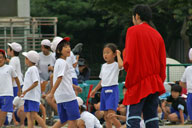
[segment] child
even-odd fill
[[[168,120],[172,122],[181,122],[179,123],[184,124],[184,121],[187,117],[187,113],[186,104],[185,100],[181,97],[180,97],[182,89],[181,86],[177,85],[175,85],[171,87],[171,96],[168,97],[166,101],[162,103],[162,108],[165,115],[168,115]],[[166,107],[167,106],[169,107]]]
[[[105,118],[107,128],[111,128],[112,127],[112,123],[111,122],[117,127],[120,127],[121,125],[119,121],[115,118],[111,118],[109,121],[108,114],[112,113],[116,113],[117,108],[118,106],[119,98],[118,81],[118,77],[120,69],[122,69],[123,65],[123,62],[120,55],[121,54],[119,50],[117,50],[116,44],[110,43],[106,45],[105,44],[103,51],[103,57],[106,62],[106,63],[102,65],[101,71],[99,76],[101,79],[101,80],[98,84],[91,92],[91,97],[94,97],[95,93],[102,87],[101,95],[101,99],[100,110],[103,110],[104,112],[104,120]],[[115,57],[117,56],[117,60],[118,62],[115,61]]]
[[[13,97],[13,93],[12,78],[14,78],[16,83],[17,83],[18,89],[18,95],[20,96],[21,91],[20,84],[19,80],[15,71],[11,66],[5,64],[6,60],[6,54],[4,50],[0,49],[0,126],[1,128],[4,123],[6,118],[7,112],[13,112],[13,103],[12,105]]]
[[[54,85],[50,92],[48,96],[50,98],[48,99],[53,99],[53,94],[57,104],[57,110],[59,115],[60,121],[57,121],[52,128],[59,128],[68,123],[68,128],[76,128],[77,126],[77,121],[76,121],[80,116],[78,105],[76,98],[75,91],[74,93],[73,87],[75,87],[72,83],[72,77],[69,64],[66,61],[67,57],[71,56],[70,55],[71,50],[70,47],[69,42],[64,39],[60,41],[56,47],[56,59],[57,59],[54,67],[53,80]]]
[[[187,88],[187,94],[188,92],[187,97],[187,108],[190,119],[190,121],[188,122],[192,123],[192,66],[188,66],[185,71],[181,79],[180,84],[182,87]],[[189,51],[189,59],[191,63],[192,61],[192,47]]]
[[[23,75],[21,71],[21,66],[19,56],[20,51],[21,53],[22,48],[23,47],[19,44],[15,42],[11,43],[12,44],[8,43],[8,47],[9,46],[7,50],[8,57],[9,56],[11,56],[11,58],[9,62],[9,66],[10,64],[16,72],[18,76],[21,86],[22,88],[23,82]],[[17,96],[18,89],[15,80],[13,83],[13,87],[14,97]]]
[[[23,90],[22,96],[25,101],[24,102],[24,112],[26,112],[27,119],[28,123],[28,128],[33,128],[34,121],[34,117],[38,116],[37,115],[37,112],[39,112],[40,96],[41,92],[40,85],[40,79],[38,70],[36,66],[35,66],[36,64],[39,60],[39,54],[35,51],[28,51],[30,52],[25,52],[21,53],[25,56],[25,63],[28,67],[28,68],[25,74],[24,81],[24,85],[22,90]],[[46,128],[45,122],[44,122],[42,118],[39,117],[37,120],[39,120],[40,124],[39,125],[44,128]]]
[[[79,109],[81,116],[80,120],[78,120],[78,127],[81,128],[102,128],[102,127],[99,121],[94,115],[87,111],[86,112],[86,107],[87,106],[83,105],[83,100],[79,97],[77,97],[78,105],[79,105]]]

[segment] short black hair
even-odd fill
[[[9,46],[10,51],[13,51],[14,55],[15,56],[19,56],[19,52],[14,51],[12,48],[12,47]]]
[[[139,15],[141,20],[144,21],[149,22],[152,18],[152,13],[151,9],[148,5],[141,4],[137,5],[136,5],[133,10],[133,14],[135,17],[137,13]]]
[[[69,42],[65,40],[61,40],[57,46],[56,49],[56,53],[55,51],[56,55],[56,59],[60,58],[62,54],[61,52],[64,46],[69,45],[71,44]]]
[[[179,92],[181,95],[182,89],[182,87],[178,85],[175,85],[171,86],[171,92],[174,91],[175,92]]]
[[[50,46],[44,45],[43,46],[44,48],[50,50],[51,49]]]
[[[109,43],[105,45],[104,48],[106,48],[106,47],[111,49],[113,53],[116,53],[117,47],[114,43]]]

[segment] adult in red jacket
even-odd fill
[[[141,119],[141,113],[143,113],[144,120],[145,122],[146,128],[158,128],[158,119],[157,114],[158,100],[158,96],[164,93],[165,91],[163,84],[166,76],[165,72],[166,68],[166,54],[165,50],[164,41],[160,34],[153,28],[148,24],[152,17],[152,13],[150,8],[146,5],[137,5],[133,11],[133,20],[134,26],[128,28],[126,38],[125,47],[123,55],[124,59],[124,68],[127,73],[125,84],[127,91],[124,98],[123,104],[127,106],[127,128],[140,128],[139,124]]]

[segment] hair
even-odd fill
[[[110,48],[114,54],[115,52],[116,54],[117,47],[114,43],[109,43],[105,45],[104,48]]]
[[[52,49],[48,46],[46,45],[43,45],[44,48],[50,50]]]
[[[10,52],[11,51],[13,51],[14,55],[15,56],[19,56],[19,52],[14,51],[9,45]]]
[[[175,85],[171,86],[171,92],[174,91],[175,92],[179,92],[181,95],[182,89],[182,87],[178,85]]]
[[[6,60],[6,54],[4,50],[2,49],[0,49],[0,55],[1,53]]]
[[[56,48],[56,59],[60,58],[62,54],[61,52],[64,46],[69,45],[71,44],[66,40],[65,41],[64,39],[60,41]]]
[[[135,17],[137,13],[139,15],[141,20],[144,21],[149,22],[152,18],[152,12],[151,8],[147,5],[142,4],[136,5],[133,10],[133,14]]]
[[[83,103],[83,105],[79,106],[80,112],[82,112],[86,111],[86,107]]]

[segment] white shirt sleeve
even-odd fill
[[[37,71],[33,69],[31,72],[31,79],[33,83],[39,80],[38,76],[39,76],[38,72]]]
[[[103,64],[101,67],[100,75],[99,73],[99,78],[102,79],[102,74]]]
[[[17,77],[17,73],[16,72],[13,68],[12,66],[11,68],[11,75],[13,78]]]
[[[186,68],[181,79],[182,82],[186,82],[186,74],[187,70],[186,69],[188,68]]]
[[[65,69],[66,67],[66,63],[61,63],[57,66],[60,66],[57,68],[61,70],[58,70],[57,75],[56,73],[57,76],[56,77],[64,76]]]

